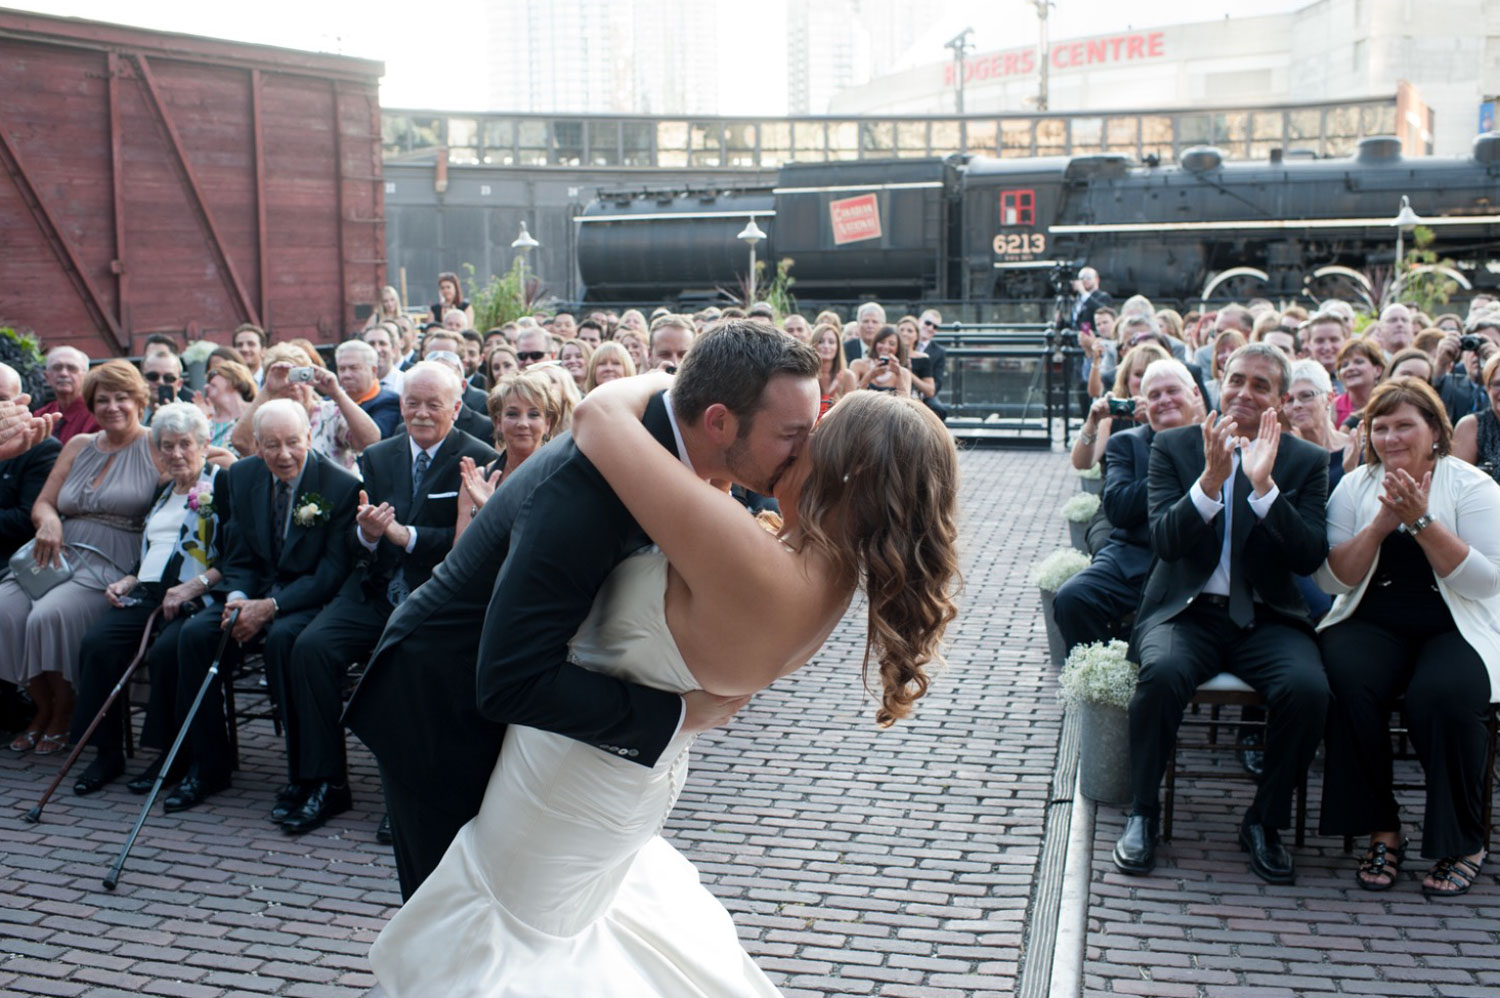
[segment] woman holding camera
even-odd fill
[[[1133,347],[1125,355],[1115,372],[1114,382],[1110,392],[1095,399],[1091,405],[1080,433],[1075,437],[1070,455],[1072,466],[1079,471],[1087,470],[1101,461],[1116,419],[1120,419],[1122,428],[1128,428],[1145,419],[1145,406],[1140,389],[1142,376],[1151,362],[1170,358],[1168,351],[1157,344],[1148,342]]]
[[[876,334],[871,343],[869,356],[855,360],[850,366],[856,378],[856,388],[897,393],[905,397],[912,393],[912,373],[910,369],[908,352],[895,327],[886,325]]]
[[[78,707],[74,720],[73,739],[80,737],[128,666],[151,614],[160,607],[162,623],[148,656],[150,698],[141,739],[143,746],[165,749],[175,711],[177,635],[184,620],[213,602],[211,591],[221,578],[217,565],[220,546],[221,503],[216,502],[215,481],[220,469],[206,461],[211,429],[206,416],[192,404],[176,403],[159,408],[151,422],[150,435],[170,478],[157,489],[148,513],[134,569],[104,588],[111,610],[95,621],[84,636],[79,655]],[[118,704],[102,720],[92,739],[97,756],[73,785],[76,795],[92,794],[124,772],[122,712]],[[133,792],[148,791],[159,769],[159,760],[128,785]]]
[[[1487,397],[1488,407],[1460,419],[1454,430],[1453,450],[1454,456],[1477,466],[1500,484],[1500,353],[1496,353],[1486,362],[1482,370],[1481,384]]]
[[[1433,899],[1467,894],[1485,858],[1484,785],[1489,778],[1487,717],[1500,696],[1500,486],[1470,465],[1450,455],[1452,432],[1442,400],[1427,383],[1407,376],[1379,384],[1363,407],[1368,438],[1366,463],[1346,474],[1327,502],[1328,558],[1316,576],[1321,587],[1338,597],[1319,626],[1321,651],[1333,697],[1326,729],[1327,760],[1320,830],[1325,835],[1370,835],[1369,843],[1355,876],[1362,889],[1382,892],[1396,885],[1407,853],[1392,783],[1390,714],[1396,700],[1403,697],[1410,738],[1427,777],[1421,855],[1436,862],[1422,882],[1423,893]]]

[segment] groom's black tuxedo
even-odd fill
[[[385,787],[403,895],[409,897],[436,865],[459,828],[478,812],[508,722],[560,733],[645,765],[652,765],[675,733],[683,710],[680,696],[586,670],[566,661],[566,647],[614,565],[649,540],[598,472],[565,434],[532,456],[501,485],[433,576],[393,613],[345,714],[345,723],[377,755]],[[662,397],[649,404],[643,422],[662,446],[677,453]]]

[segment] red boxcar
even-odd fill
[[[209,334],[221,341],[241,322],[256,322],[281,339],[301,335],[320,343],[335,340],[355,322],[355,307],[375,302],[386,275],[377,62],[0,10],[0,325],[30,328],[49,345],[72,343],[97,358],[138,353],[148,333]]]

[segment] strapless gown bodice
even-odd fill
[[[370,955],[378,978],[391,998],[549,995],[634,996],[764,996],[778,993],[741,948],[727,912],[700,884],[696,869],[659,835],[687,774],[689,735],[676,735],[653,768],[630,761],[630,749],[596,747],[536,729],[510,726],[478,816],[462,829],[439,866],[378,937]],[[583,666],[675,692],[697,688],[669,631],[665,619],[666,559],[654,548],[626,558],[611,574],[570,645],[570,657]]]

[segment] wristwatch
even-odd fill
[[[1411,523],[1407,525],[1408,533],[1414,537],[1433,523],[1433,516],[1429,513],[1424,513]]]
[[[206,574],[200,574],[196,577],[196,581],[203,586],[205,592],[211,590],[212,585]]]

